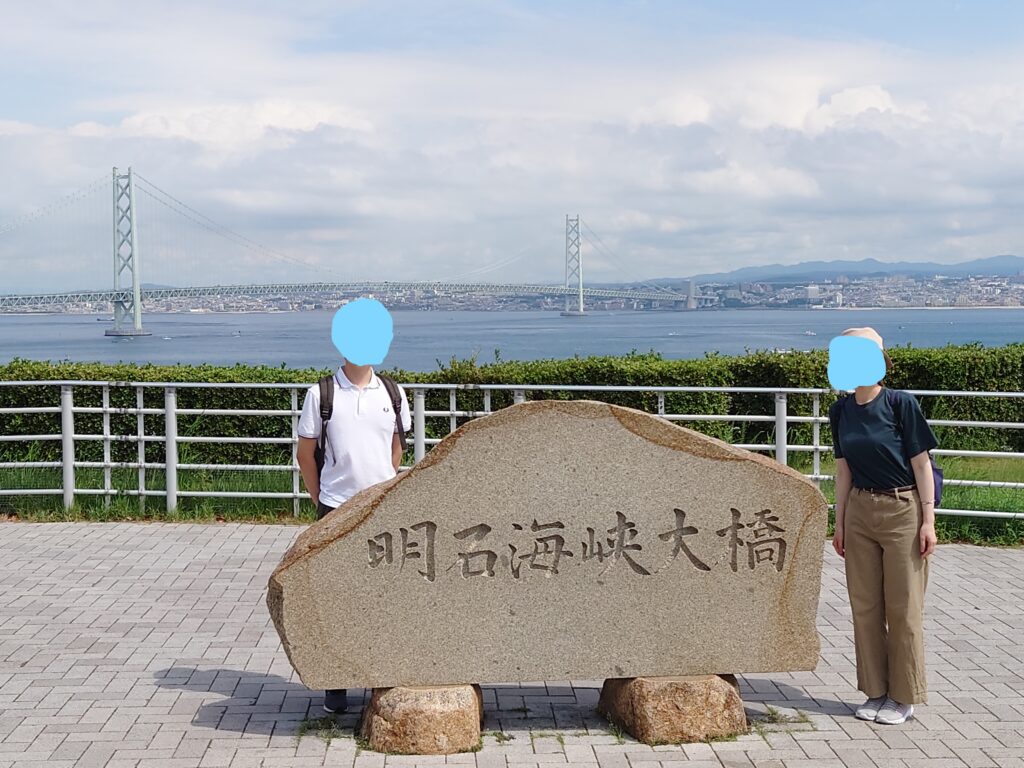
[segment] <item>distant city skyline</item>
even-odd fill
[[[902,262],[886,265],[876,261],[807,262],[789,267],[744,268],[733,272],[690,279],[667,278],[641,284],[592,282],[583,293],[586,311],[619,310],[688,310],[754,308],[937,308],[1024,307],[1024,257],[1003,256],[960,263],[949,268],[930,262]],[[564,293],[521,284],[497,286],[439,283],[390,281],[374,284],[297,283],[206,287],[142,283],[142,313],[216,313],[332,310],[359,296],[374,296],[393,309],[422,310],[564,310]],[[29,313],[110,314],[110,290],[11,296],[0,295],[0,315]]]
[[[168,223],[151,201],[142,224],[143,281],[161,283],[194,269],[215,282],[284,281],[299,269],[309,278],[552,282],[563,272],[564,215],[580,213],[592,231],[584,231],[585,279],[601,283],[722,272],[753,266],[823,260],[931,261],[943,264],[1024,252],[1024,45],[1020,38],[1024,6],[991,2],[866,2],[850,7],[791,2],[459,2],[436,0],[396,2],[203,3],[187,1],[138,4],[50,2],[11,5],[0,28],[0,64],[7,87],[0,111],[0,226],[129,164],[210,218],[293,260],[290,264],[249,249],[220,249]],[[109,194],[68,215],[0,235],[0,292],[109,284]]]

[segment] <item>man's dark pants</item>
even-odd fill
[[[325,708],[327,708],[328,701],[332,699],[339,702],[344,702],[347,697],[347,689],[333,689],[326,692],[325,701]],[[327,514],[333,511],[335,507],[329,506],[322,503],[318,502],[317,507],[317,516],[318,520],[323,518]]]

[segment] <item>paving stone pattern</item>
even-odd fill
[[[744,676],[740,686],[756,730],[734,741],[648,747],[618,733],[595,712],[601,681],[557,681],[485,686],[486,732],[480,752],[443,757],[388,756],[361,749],[351,735],[357,713],[342,715],[330,731],[321,709],[322,693],[303,688],[287,662],[265,606],[266,579],[301,528],[284,526],[123,524],[16,524],[0,524],[0,768],[42,767],[179,768],[330,766],[377,768],[454,763],[489,768],[655,768],[680,763],[695,767],[847,768],[1024,768],[1024,550],[944,545],[933,562],[926,621],[930,699],[907,726],[889,727],[855,721],[851,708],[862,700],[854,685],[852,629],[840,561],[827,547],[818,627],[822,637],[822,660],[816,672]],[[353,700],[365,700],[366,691],[354,691]]]

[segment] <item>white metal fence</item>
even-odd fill
[[[103,496],[107,503],[114,496],[164,496],[167,511],[175,511],[181,497],[289,498],[297,515],[300,499],[309,497],[301,488],[297,457],[297,426],[307,385],[263,383],[196,383],[72,381],[0,381],[0,387],[59,387],[59,403],[38,407],[0,408],[0,414],[60,414],[61,432],[50,434],[0,434],[0,442],[61,441],[60,461],[0,461],[0,470],[61,468],[62,480],[60,488],[20,488],[0,486],[0,496],[60,495],[68,508],[79,494]],[[735,444],[749,450],[773,453],[777,461],[787,464],[791,453],[812,453],[812,471],[804,476],[816,481],[833,479],[821,471],[821,456],[831,451],[831,445],[821,443],[821,426],[829,420],[822,413],[822,401],[835,395],[828,389],[716,387],[679,387],[404,383],[403,387],[412,395],[412,443],[415,462],[423,458],[428,446],[441,441],[426,436],[426,419],[439,417],[448,421],[448,432],[455,430],[458,420],[489,415],[493,392],[511,393],[513,403],[524,402],[532,391],[585,394],[640,393],[656,396],[657,415],[674,422],[726,421],[744,423],[765,422],[774,424],[774,444]],[[190,443],[290,444],[291,463],[276,465],[187,463],[180,461],[179,445]],[[181,490],[177,473],[196,470],[254,471],[291,473],[291,492],[257,491]],[[241,416],[290,420],[291,437],[186,436],[178,433],[177,416]],[[179,408],[177,391],[192,388],[288,390],[290,409],[245,409]],[[774,414],[734,414],[666,413],[666,395],[676,393],[760,394],[774,397]],[[936,449],[934,456],[1022,459],[1020,477],[1024,480],[1024,452]],[[918,397],[1024,398],[1024,393],[909,390]],[[1022,493],[1020,508],[1024,510],[1024,482],[946,479],[946,486],[1007,488]],[[1024,429],[1023,423],[952,420],[930,420],[932,426],[1002,429]],[[980,517],[1024,519],[1024,511],[969,510],[942,508],[940,514]],[[103,469],[103,488],[78,488],[75,482],[77,468]],[[103,461],[75,460],[76,444],[88,441],[103,441]],[[75,429],[76,414],[101,414],[102,433],[81,435]],[[112,469],[136,469],[139,487],[121,490],[112,486]],[[789,414],[788,398],[794,394],[812,397],[812,416]],[[110,394],[114,388],[132,388],[135,393],[135,407],[111,407]],[[111,446],[116,442],[136,443],[135,461],[111,461]],[[811,424],[813,440],[808,444],[788,443],[789,425]],[[75,406],[75,392],[90,388],[100,388],[102,406]],[[130,434],[111,432],[111,416],[115,414],[134,416],[136,429]],[[458,393],[469,391],[482,393],[483,410],[459,409]],[[448,409],[426,410],[427,392],[448,392]],[[164,462],[146,461],[145,445],[151,442],[164,443]],[[155,388],[163,390],[163,408],[144,407],[144,391]],[[146,416],[163,416],[164,435],[146,435]],[[146,487],[146,470],[164,471],[164,489]]]

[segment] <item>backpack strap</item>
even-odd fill
[[[319,378],[321,430],[318,445],[318,449],[320,453],[320,458],[321,470],[325,460],[328,441],[327,432],[327,425],[333,413],[334,381],[333,374]]]
[[[836,400],[836,427],[833,431],[832,439],[833,441],[833,451],[835,446],[839,441],[839,433],[841,426],[843,415],[843,413],[847,406],[847,402],[850,397],[850,393],[845,393]]]
[[[887,387],[884,390],[887,402],[893,412],[896,426],[900,436],[901,444],[903,439],[903,428],[902,419],[898,405],[896,392]]]
[[[392,378],[378,373],[378,377],[384,385],[391,399],[396,421],[396,429],[403,452],[407,449],[407,442],[404,428],[401,417],[403,397],[396,382]]]
[[[884,388],[886,399],[890,407],[899,419],[897,408],[897,399],[895,391],[887,387]]]
[[[851,397],[851,393],[844,393],[841,397],[837,399],[838,406],[837,411],[837,426],[841,423],[841,419]]]
[[[900,436],[901,445],[906,456],[906,447],[902,445],[903,441],[903,427],[902,418],[898,407],[896,391],[885,388],[886,399],[893,412],[897,429]],[[927,452],[930,461],[934,462],[930,451]],[[910,458],[908,454],[906,457],[909,463]]]

